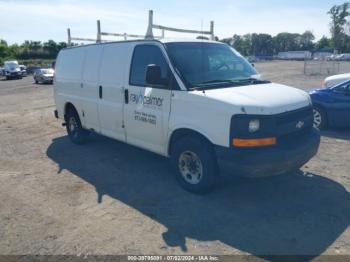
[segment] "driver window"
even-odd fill
[[[146,70],[148,65],[153,64],[160,66],[161,70],[161,77],[165,79],[169,77],[169,72],[168,65],[159,47],[152,45],[139,45],[135,47],[133,56],[129,81],[130,85],[139,86],[143,87],[147,86],[146,79]]]

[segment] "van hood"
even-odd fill
[[[270,83],[268,84],[263,84],[253,85],[207,90],[202,94],[208,98],[212,99],[232,105],[240,106],[241,113],[252,114],[266,114],[268,115],[281,113],[294,110],[311,105],[311,100],[309,94],[302,90],[279,84]]]

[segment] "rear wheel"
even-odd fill
[[[181,186],[186,190],[193,193],[200,194],[205,193],[213,189],[218,180],[218,170],[216,158],[211,144],[203,138],[194,136],[186,136],[175,141],[172,147],[171,157],[173,166],[176,172],[176,177]]]
[[[315,106],[313,110],[314,120],[313,124],[315,128],[320,129],[318,130],[323,130],[327,128],[327,121],[326,114],[322,108]]]
[[[84,130],[82,127],[80,119],[78,114],[75,109],[71,108],[72,109],[69,109],[66,115],[66,129],[69,137],[72,142],[76,144],[82,144],[86,142],[88,134],[88,131]]]

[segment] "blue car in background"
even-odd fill
[[[310,94],[314,107],[314,126],[320,130],[325,129],[328,127],[350,127],[350,80],[330,88],[317,89],[310,92]]]

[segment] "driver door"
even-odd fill
[[[126,134],[127,143],[135,145],[163,155],[166,154],[166,140],[168,132],[168,125],[171,103],[171,90],[170,86],[159,87],[151,86],[146,83],[146,74],[147,66],[152,64],[160,66],[161,71],[161,75],[164,79],[169,77],[170,71],[162,50],[159,44],[150,43],[148,44],[139,44],[135,46],[131,64],[129,80],[125,88],[125,101],[124,114]]]
[[[333,114],[334,124],[337,126],[350,126],[350,81],[345,84],[340,86],[333,89]]]

